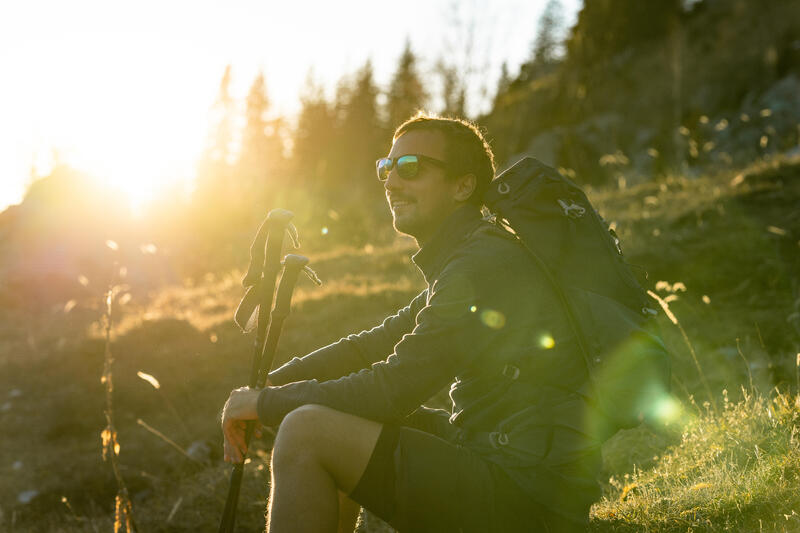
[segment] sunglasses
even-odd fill
[[[398,176],[404,180],[411,180],[417,176],[420,168],[420,162],[425,162],[433,164],[447,170],[447,164],[443,161],[423,155],[404,155],[396,158],[381,158],[376,161],[377,176],[380,181],[385,181],[393,168],[396,168]]]

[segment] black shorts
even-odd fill
[[[544,508],[528,498],[514,481],[498,466],[466,448],[447,441],[435,435],[407,427],[385,425],[362,477],[350,496],[354,500],[401,532],[467,532],[564,531],[559,521]]]

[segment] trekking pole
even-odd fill
[[[303,270],[316,284],[320,283],[314,272],[307,265],[309,261],[306,257],[288,253],[283,262],[283,270],[275,299],[275,304],[270,315],[268,332],[264,344],[258,367],[255,388],[259,389],[264,387],[275,356],[278,341],[284,321],[290,313],[292,295],[299,273]],[[228,497],[219,530],[220,533],[233,533],[236,509],[242,478],[246,453],[241,463],[235,465],[232,474]],[[251,420],[246,423],[245,442],[248,447],[256,426],[257,421]]]
[[[290,222],[294,215],[290,212],[280,209],[271,210],[260,226],[250,248],[250,265],[241,283],[247,290],[234,314],[234,321],[245,332],[251,329],[254,316],[257,322],[257,330],[254,342],[254,349],[248,386],[252,388],[256,386],[269,320],[269,313],[273,302],[276,280],[281,268],[280,258],[287,229],[296,244],[296,232]],[[235,513],[236,500],[242,475],[241,465],[234,465],[231,475],[228,495],[219,531],[229,531],[225,525],[227,516]]]

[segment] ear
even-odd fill
[[[475,175],[470,173],[471,174],[466,174],[457,178],[455,194],[454,195],[454,199],[459,202],[464,202],[468,200],[476,188],[477,182]]]

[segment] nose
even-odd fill
[[[397,174],[396,166],[388,173],[387,178],[383,183],[384,187],[387,191],[392,190],[397,190],[402,182],[402,180]]]

